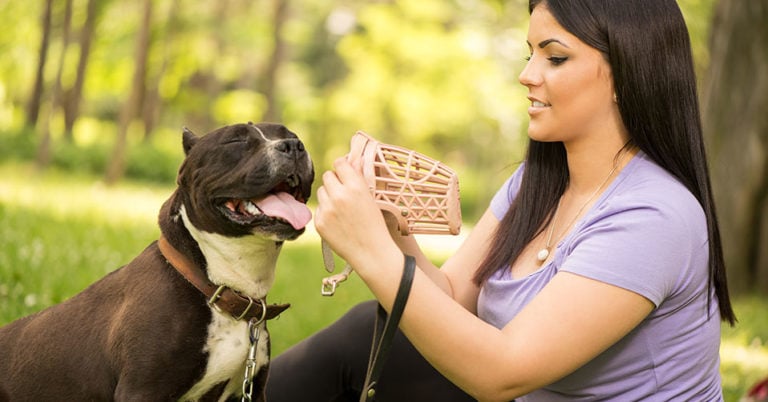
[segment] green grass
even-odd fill
[[[759,296],[754,295],[735,298],[735,309],[739,322],[735,327],[723,326],[722,332],[721,357],[721,370],[726,401],[738,401],[741,395],[755,382],[768,376],[768,298],[764,295]]]
[[[155,219],[161,204],[174,189],[170,186],[140,183],[124,183],[115,187],[106,187],[92,176],[47,172],[40,174],[25,164],[0,162],[0,325],[67,299],[107,273],[128,262],[159,235]],[[297,241],[287,243],[279,260],[276,283],[269,296],[270,302],[288,302],[293,306],[278,319],[270,323],[274,355],[334,321],[356,303],[371,298],[371,294],[356,275],[342,284],[333,298],[320,296],[320,280],[328,274],[323,270],[319,239],[311,230]],[[751,383],[768,374],[768,297],[741,296],[734,301],[740,322],[736,328],[724,327],[721,350],[723,383],[726,401],[737,401]],[[436,249],[428,252],[437,260],[446,257]]]

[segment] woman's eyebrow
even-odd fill
[[[561,41],[557,39],[553,38],[542,41],[538,44],[539,48],[543,48],[550,44],[551,43],[557,43],[567,48],[571,48],[570,47]]]
[[[552,43],[557,43],[567,48],[571,48],[570,47],[558,39],[552,38],[539,42],[538,47],[543,49],[547,46]],[[529,48],[532,47],[530,43],[531,42],[526,41],[526,43],[528,43]]]

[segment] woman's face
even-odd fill
[[[543,3],[534,9],[531,15],[527,41],[530,52],[529,61],[519,77],[519,82],[528,88],[528,98],[531,102],[528,112],[530,119],[528,131],[529,137],[535,140],[547,142],[558,141],[568,142],[592,135],[599,136],[601,131],[609,128],[609,123],[618,118],[618,109],[613,97],[614,91],[609,65],[601,53],[597,50],[587,45],[561,27]]]

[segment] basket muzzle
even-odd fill
[[[381,143],[362,131],[358,131],[351,139],[350,152],[346,157],[352,162],[360,161],[364,176],[381,210],[391,213],[398,220],[398,228],[403,235],[414,234],[459,234],[461,225],[460,199],[457,174],[444,164],[417,152],[402,147]]]

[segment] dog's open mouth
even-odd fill
[[[295,175],[291,175],[284,181],[279,184],[264,196],[254,198],[242,199],[233,198],[225,201],[224,206],[231,219],[241,224],[251,224],[257,220],[265,218],[290,224],[295,230],[301,230],[308,224],[312,216],[301,191],[299,178]]]

